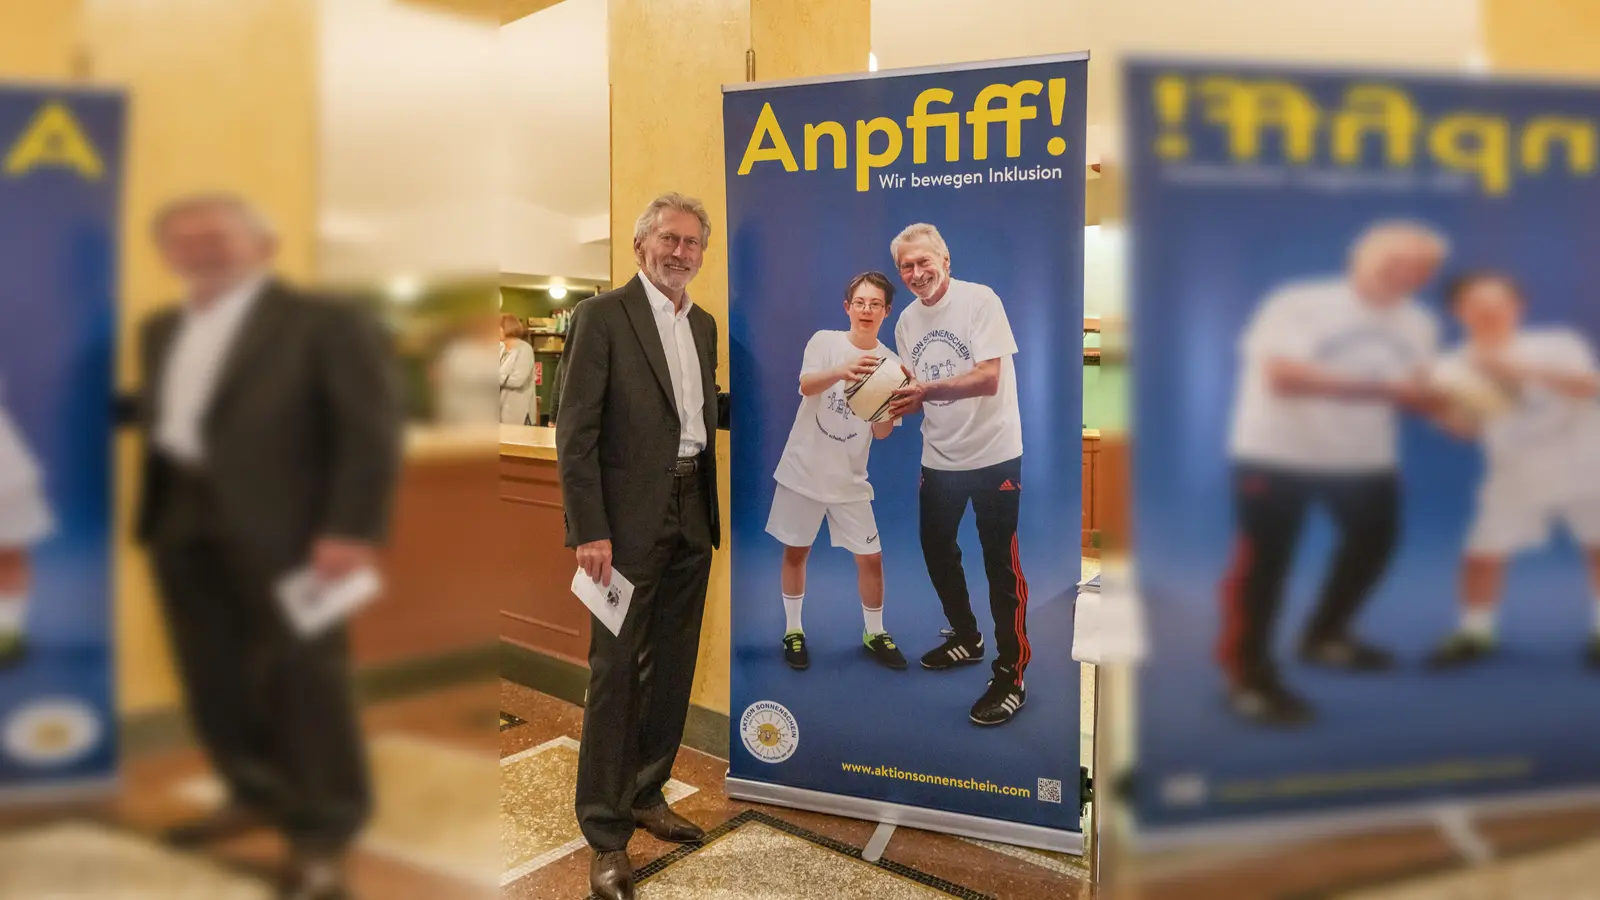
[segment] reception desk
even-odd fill
[[[500,426],[499,501],[496,520],[513,549],[506,558],[513,576],[507,580],[500,604],[501,640],[571,662],[585,664],[589,637],[589,615],[569,590],[576,566],[572,552],[565,547],[565,526],[561,490],[557,473],[554,428],[504,425]]]

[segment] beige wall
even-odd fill
[[[83,5],[82,0],[0,0],[0,77],[30,80],[64,80],[72,75],[79,45],[78,35]]]
[[[1486,55],[1497,70],[1516,71],[1563,76],[1591,76],[1600,71],[1600,0],[1541,0],[1537,2],[1518,2],[1514,0],[1483,0],[1483,28]]]
[[[85,0],[83,22],[87,62],[94,81],[128,89],[130,105],[121,278],[121,380],[130,385],[134,377],[133,339],[139,318],[176,295],[176,284],[163,272],[144,231],[150,215],[163,200],[188,190],[224,188],[245,194],[272,218],[282,233],[282,271],[294,278],[310,277],[314,264],[316,185],[315,87],[316,83],[315,0],[142,0]],[[118,567],[116,617],[120,708],[125,714],[172,706],[180,697],[144,559],[125,538],[136,476],[132,443],[125,437],[118,449]],[[53,7],[56,0],[30,4]]]
[[[784,0],[611,0],[609,13],[612,149],[611,198],[614,283],[622,284],[637,271],[632,251],[632,227],[638,214],[656,194],[675,189],[705,201],[716,229],[700,275],[690,290],[694,300],[719,320],[718,382],[726,388],[728,382],[726,212],[720,86],[745,81],[747,48],[755,48],[758,76],[767,79],[865,70],[870,46],[869,0],[818,0],[801,4]],[[729,710],[729,555],[727,545],[715,560],[704,623],[693,703],[722,713]],[[728,522],[728,446],[725,434],[718,438],[723,522]]]

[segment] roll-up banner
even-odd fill
[[[1086,54],[725,88],[731,303],[733,550],[730,796],[1063,850],[1080,851],[1078,669],[1070,657],[1072,603],[1081,568],[1082,344]]]
[[[111,609],[111,455],[116,265],[124,106],[120,94],[0,84],[0,803],[110,781],[116,762]]]
[[[1147,61],[1131,65],[1124,80],[1131,197],[1135,564],[1151,634],[1151,655],[1139,681],[1136,804],[1140,829],[1154,842],[1196,837],[1291,835],[1306,827],[1369,827],[1461,807],[1555,804],[1593,793],[1600,782],[1600,342],[1600,176],[1600,89],[1473,77]]]

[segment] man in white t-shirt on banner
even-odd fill
[[[1451,284],[1449,305],[1465,331],[1465,342],[1442,359],[1435,368],[1437,384],[1454,386],[1462,399],[1441,416],[1441,424],[1462,438],[1481,440],[1485,458],[1485,477],[1478,491],[1476,516],[1466,543],[1461,576],[1461,625],[1429,657],[1430,668],[1447,669],[1474,664],[1492,655],[1496,647],[1495,621],[1508,558],[1546,545],[1554,523],[1563,523],[1587,555],[1594,600],[1594,622],[1585,653],[1586,664],[1600,670],[1600,367],[1586,338],[1570,328],[1522,328],[1523,294],[1513,279],[1504,273],[1484,271],[1466,274]]]
[[[1000,298],[988,286],[952,279],[949,248],[935,226],[915,223],[900,233],[890,245],[901,278],[917,299],[901,312],[895,331],[897,349],[914,381],[897,392],[890,414],[899,417],[922,411],[924,446],[919,497],[921,541],[927,567],[951,628],[948,639],[920,659],[924,668],[940,670],[980,662],[986,652],[969,596],[957,533],[969,503],[975,511],[996,634],[997,654],[988,688],[972,708],[970,719],[986,727],[1008,723],[1025,702],[1024,674],[1032,653],[1026,630],[1028,587],[1022,572],[1017,532],[1022,484],[1022,431],[1013,356],[1019,351]]]
[[[1241,369],[1233,412],[1230,452],[1237,531],[1232,563],[1222,585],[1222,627],[1216,655],[1228,678],[1231,707],[1242,718],[1273,726],[1296,726],[1311,719],[1311,708],[1283,684],[1271,652],[1275,627],[1299,535],[1309,508],[1318,504],[1330,514],[1339,537],[1313,615],[1299,642],[1299,656],[1305,663],[1352,671],[1386,670],[1393,664],[1389,654],[1358,639],[1350,628],[1385,571],[1399,538],[1399,411],[1434,411],[1438,398],[1425,379],[1438,343],[1438,321],[1412,295],[1431,280],[1448,252],[1445,240],[1431,230],[1415,223],[1392,221],[1373,225],[1354,242],[1345,276],[1296,282],[1275,289],[1254,313],[1239,342]]]
[[[42,493],[42,479],[36,464],[4,409],[0,406],[0,670],[20,664],[26,653],[25,617],[28,597],[32,587],[31,548],[51,534],[54,526],[53,517]]]
[[[855,554],[865,627],[862,638],[863,650],[880,664],[901,671],[908,663],[883,625],[884,579],[881,544],[872,506],[873,492],[866,472],[872,440],[889,436],[895,426],[893,419],[870,424],[853,413],[844,391],[847,384],[867,377],[880,365],[900,366],[900,360],[879,341],[879,332],[892,307],[894,286],[882,272],[868,272],[855,276],[846,288],[844,305],[851,329],[847,331],[819,330],[806,345],[799,379],[800,405],[774,478],[778,482],[766,531],[785,545],[781,579],[787,629],[783,641],[785,662],[797,671],[810,667],[802,621],[808,558],[824,518],[828,521],[831,544]]]

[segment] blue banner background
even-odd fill
[[[1130,65],[1124,87],[1129,130],[1134,406],[1134,514],[1137,578],[1151,630],[1151,656],[1140,678],[1137,815],[1146,829],[1374,805],[1522,793],[1600,783],[1600,686],[1579,660],[1594,608],[1580,556],[1564,532],[1547,548],[1518,558],[1511,570],[1501,617],[1502,658],[1488,666],[1446,675],[1428,673],[1421,659],[1456,624],[1456,573],[1481,471],[1480,452],[1408,417],[1402,436],[1402,544],[1387,574],[1357,623],[1359,633],[1397,652],[1401,664],[1393,673],[1369,677],[1331,674],[1297,664],[1292,651],[1332,552],[1332,530],[1321,513],[1312,515],[1298,551],[1274,645],[1288,683],[1314,703],[1319,717],[1299,732],[1273,732],[1239,723],[1224,708],[1224,680],[1211,655],[1219,620],[1219,588],[1234,534],[1226,449],[1242,327],[1269,289],[1287,280],[1340,274],[1350,242],[1376,218],[1418,218],[1446,232],[1454,247],[1439,276],[1419,297],[1440,319],[1446,349],[1460,339],[1440,295],[1441,283],[1461,268],[1504,268],[1517,276],[1529,295],[1528,325],[1565,323],[1600,346],[1600,273],[1600,184],[1592,173],[1574,178],[1559,148],[1545,174],[1514,172],[1509,192],[1493,197],[1435,165],[1418,149],[1418,187],[1324,191],[1300,182],[1274,189],[1177,183],[1153,147],[1164,129],[1153,100],[1155,79],[1169,73],[1275,79],[1301,86],[1327,111],[1337,110],[1351,84],[1385,84],[1407,91],[1424,120],[1459,110],[1506,118],[1514,127],[1542,113],[1600,118],[1600,93],[1592,89],[1466,79],[1148,62]],[[1466,783],[1356,789],[1318,796],[1222,799],[1225,787],[1292,777],[1509,761],[1527,768],[1523,775]],[[1202,104],[1188,108],[1189,162],[1230,168],[1222,127],[1202,124]],[[1266,127],[1259,166],[1283,168],[1282,134]],[[1376,137],[1368,138],[1359,172],[1385,172]],[[1329,169],[1324,130],[1311,168]],[[1167,802],[1168,789],[1191,801],[1199,785],[1207,788],[1201,802]],[[1512,159],[1521,156],[1512,130]]]
[[[1086,60],[895,76],[734,92],[725,97],[730,257],[730,328],[735,430],[732,439],[732,777],[1077,831],[1079,674],[1070,651],[1072,601],[1080,570],[1083,155]],[[921,451],[920,416],[873,447],[869,467],[886,568],[885,624],[911,660],[911,670],[891,673],[861,651],[862,623],[854,560],[820,534],[809,565],[805,621],[812,668],[795,673],[782,662],[781,545],[764,531],[774,492],[773,475],[800,402],[795,388],[805,343],[819,329],[846,329],[842,290],[852,276],[870,268],[888,273],[900,293],[879,337],[893,349],[896,317],[915,299],[898,279],[888,244],[905,225],[925,221],[937,225],[950,246],[953,277],[990,285],[1001,297],[1020,348],[1015,358],[1025,443],[1020,539],[1023,567],[1031,588],[1028,625],[1035,656],[1027,674],[1027,707],[1003,728],[983,729],[968,722],[968,711],[985,687],[994,650],[987,586],[971,511],[964,517],[961,538],[973,603],[990,652],[984,664],[946,672],[923,671],[915,658],[939,643],[945,620],[927,573],[918,536],[917,493]],[[777,162],[757,162],[749,175],[736,174],[763,105],[770,102],[796,155],[803,159],[805,122],[842,121],[854,148],[855,121],[909,116],[918,93],[935,86],[955,92],[948,109],[966,111],[985,85],[1052,77],[1068,81],[1062,124],[1052,124],[1046,92],[1032,99],[1039,117],[1023,124],[1022,156],[1006,158],[1003,126],[991,125],[989,159],[971,161],[972,126],[962,124],[962,162],[944,163],[942,128],[930,131],[931,162],[913,166],[911,133],[897,162],[874,172],[870,190],[857,192],[854,171],[828,168],[829,142],[823,141],[822,169],[789,173]],[[778,701],[793,713],[801,730],[797,753],[781,765],[759,762],[744,749],[738,731],[741,712],[762,700]],[[1066,787],[1062,804],[842,772],[842,763],[897,767],[908,772],[1036,789],[1038,778],[1060,779]],[[977,172],[1008,165],[1061,167],[1063,179],[931,188],[882,189],[878,175]],[[1067,140],[1066,153],[1053,157],[1045,147],[1052,136]]]
[[[0,172],[0,382],[5,407],[39,463],[57,522],[55,534],[35,550],[33,599],[26,623],[32,650],[21,667],[0,671],[0,730],[19,711],[38,701],[76,701],[97,715],[99,739],[81,756],[48,766],[25,765],[0,748],[0,791],[109,776],[116,762],[111,609],[111,457],[116,263],[122,156],[124,101],[117,94],[29,87],[0,87],[0,159],[9,152],[47,102],[65,105],[105,169],[94,181],[65,166],[46,165],[16,173]]]

